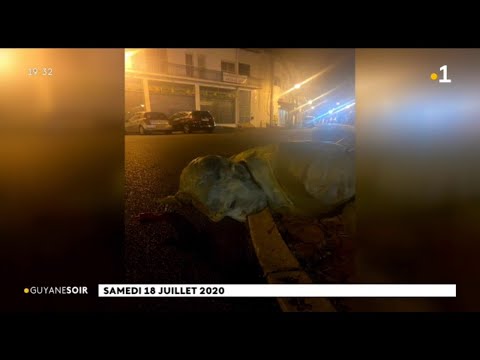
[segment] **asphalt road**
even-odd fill
[[[133,217],[141,212],[159,210],[156,200],[175,193],[178,188],[180,172],[193,159],[199,156],[214,154],[229,156],[252,147],[291,139],[300,139],[302,134],[284,130],[252,130],[239,131],[221,130],[212,134],[196,133],[192,134],[152,135],[129,135],[125,137],[125,171],[126,175],[125,192],[125,266],[127,282],[167,284],[261,283],[263,281],[255,271],[225,271],[225,267],[220,266],[201,251],[179,245],[170,239],[173,229],[167,224],[139,224]],[[275,301],[271,299],[189,298],[133,300],[132,305],[139,310],[148,311],[278,311]],[[235,242],[228,237],[232,233],[241,233],[241,226],[228,221],[220,226],[221,240],[228,253],[235,250]],[[232,241],[232,246],[226,241]]]

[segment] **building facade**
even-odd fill
[[[287,124],[285,99],[279,97],[285,87],[293,86],[295,76],[286,77],[278,63],[270,51],[262,49],[240,49],[236,48],[220,49],[176,49],[127,49],[125,60],[126,75],[125,82],[125,112],[130,113],[142,110],[163,112],[169,116],[177,111],[200,110],[209,110],[215,118],[217,123],[229,126],[241,126],[248,125],[258,127]]]

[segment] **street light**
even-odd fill
[[[125,67],[126,69],[130,69],[133,67],[132,58],[135,54],[137,54],[140,50],[136,49],[138,50],[126,50],[125,53]]]
[[[132,68],[132,60],[133,52],[129,51],[125,52],[125,68],[128,69]]]
[[[299,89],[301,86],[309,82],[328,71],[335,66],[333,65],[329,65],[329,66],[313,75],[306,79],[296,84],[291,88],[283,92],[276,97],[279,98],[280,98],[285,95],[291,92],[291,91]]]
[[[310,105],[310,101],[311,101],[313,105],[313,101],[314,102],[324,97],[337,89],[338,89],[338,85],[337,87],[333,88],[326,92],[305,103],[294,108],[293,111],[296,111],[308,105]],[[320,105],[322,103],[326,101],[324,101],[322,102],[317,104],[316,106]]]
[[[311,108],[312,110],[315,109],[315,106],[312,106]]]
[[[309,100],[308,103],[310,105],[314,102],[311,100]]]

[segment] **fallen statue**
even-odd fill
[[[202,156],[193,160],[183,169],[180,178],[180,185],[177,194],[160,200],[161,213],[178,211],[182,205],[192,205],[211,220],[217,222],[227,217],[244,222],[248,216],[269,207],[272,212],[284,215],[321,217],[334,211],[354,198],[355,194],[355,181],[354,148],[351,141],[342,144],[345,136],[337,134],[347,134],[351,140],[354,132],[342,130],[335,135],[317,142],[292,142],[269,145],[250,149],[228,158],[215,155]],[[162,215],[144,214],[139,215],[140,221],[154,221]]]

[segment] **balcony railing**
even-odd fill
[[[193,78],[214,81],[223,82],[232,84],[233,83],[257,87],[261,87],[262,80],[254,77],[238,75],[220,71],[202,68],[186,65],[163,62],[154,62],[156,63],[144,64],[140,64],[138,63],[132,66],[131,70],[162,74],[163,75],[167,75]]]

